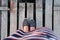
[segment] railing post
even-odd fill
[[[43,24],[42,24],[44,28],[45,26],[45,0],[42,0],[43,9],[42,13],[43,11]]]
[[[52,30],[54,30],[54,0],[52,0]]]

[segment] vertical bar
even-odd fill
[[[17,0],[10,0],[10,35],[14,33],[15,31],[16,33],[17,25]]]
[[[1,40],[1,9],[0,11],[0,40]],[[1,0],[0,1],[0,8],[1,6]]]
[[[52,0],[52,30],[54,30],[54,0]]]
[[[7,36],[11,35],[10,34],[10,11],[8,11],[8,17],[7,15],[8,19],[6,20],[8,20],[7,29]]]
[[[1,20],[2,24],[1,22],[1,40],[2,40],[7,37],[7,11],[2,11],[2,13],[1,18],[2,16]]]
[[[7,12],[9,11],[5,10],[3,11],[2,9],[2,13],[1,11],[2,15],[1,16],[1,40],[2,40],[7,37]],[[8,5],[7,7],[8,3],[8,0],[1,0],[1,6],[4,7],[8,8]]]
[[[19,1],[17,0],[17,31],[19,28]]]
[[[23,31],[23,22],[25,15],[25,3],[19,3],[19,29],[22,29]]]
[[[8,0],[3,1],[5,0],[2,0],[3,4],[2,2],[2,7],[7,7],[8,6],[7,1]]]
[[[25,18],[27,18],[27,0],[25,2]]]
[[[36,0],[34,2],[34,6],[33,10],[34,8],[33,14],[33,18],[35,21],[36,23]]]
[[[1,10],[0,12],[0,40],[1,40]]]
[[[1,5],[1,0],[0,1],[0,7]]]
[[[1,10],[0,12],[0,40],[1,40]]]
[[[6,20],[8,20],[7,29],[7,36],[11,35],[10,34],[10,11],[9,9],[8,11],[8,16],[7,14],[8,19]],[[8,8],[10,9],[10,0],[8,0]]]
[[[54,0],[54,31],[56,35],[58,38],[58,40],[60,40],[60,0]]]
[[[43,28],[45,25],[45,0],[42,0],[43,8]]]
[[[36,22],[36,0],[34,2],[34,6],[33,10],[34,8],[33,14],[34,16],[33,17]]]

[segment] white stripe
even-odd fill
[[[22,38],[25,38],[33,35],[34,37],[35,33],[34,35],[32,34],[28,35],[27,35]]]
[[[44,39],[44,40],[48,38],[38,37],[28,37],[30,38],[25,38],[22,40],[33,39]]]
[[[6,38],[18,39],[19,38],[17,38],[13,36],[10,36]]]
[[[18,33],[14,33],[20,36],[24,36]]]
[[[21,31],[19,31],[20,33],[24,34],[26,34]]]
[[[23,34],[26,34],[22,32],[23,31],[17,30],[18,31]]]

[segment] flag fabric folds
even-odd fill
[[[40,28],[39,28],[33,31],[26,33],[22,30],[20,30],[20,29],[16,31],[17,32],[8,37],[3,40],[57,40],[57,38],[54,32],[50,29],[46,27],[42,27]],[[43,34],[38,34],[41,33]]]

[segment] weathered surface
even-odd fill
[[[7,38],[7,20],[8,22],[7,17],[7,11],[2,11],[1,20],[1,40],[5,38],[6,36]]]
[[[54,31],[56,34],[59,40],[60,40],[60,0],[55,0],[54,3]]]
[[[29,19],[33,19],[33,3],[27,3],[27,18]]]
[[[55,11],[54,14],[54,31],[60,40],[60,11]]]
[[[37,28],[42,27],[42,17],[43,19],[42,12],[42,0],[36,0],[36,24]]]
[[[25,3],[19,3],[19,29],[23,29],[23,22],[25,15]]]
[[[1,40],[3,40],[6,36],[7,38],[7,20],[8,22],[7,17],[7,11],[2,11],[1,14]],[[1,0],[1,4],[4,8],[5,5],[6,9],[8,4],[7,0]]]
[[[1,38],[1,10],[0,12],[0,40]]]
[[[45,26],[51,28],[52,30],[52,0],[46,0],[45,11]]]
[[[13,12],[10,11],[10,35],[16,32],[17,28],[17,0],[13,0],[14,4]]]
[[[8,0],[1,0],[2,4],[3,7],[7,7],[8,5]]]

